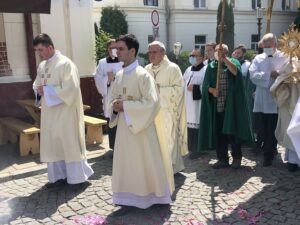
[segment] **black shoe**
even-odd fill
[[[229,167],[229,163],[227,162],[221,161],[217,161],[216,163],[212,165],[213,170],[214,169],[218,169],[225,168]]]
[[[233,159],[231,166],[231,168],[236,169],[240,168],[241,166],[241,159]]]
[[[263,163],[263,167],[267,167],[272,165],[272,159],[265,159],[264,157]]]
[[[189,159],[198,159],[201,155],[199,153],[191,152],[189,155]]]
[[[288,169],[288,171],[293,172],[297,171],[299,167],[298,164],[287,163]]]
[[[76,190],[80,189],[84,189],[91,185],[92,184],[88,181],[85,181],[85,182],[74,184],[68,184],[68,188]]]

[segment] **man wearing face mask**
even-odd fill
[[[198,142],[198,151],[201,152],[208,149],[216,149],[218,161],[213,166],[214,169],[229,167],[228,146],[230,143],[231,147],[231,154],[233,159],[231,167],[236,169],[240,167],[242,158],[241,144],[251,144],[253,139],[252,136],[252,130],[250,126],[250,122],[248,108],[244,107],[246,104],[244,89],[240,67],[240,63],[235,59],[227,57],[228,51],[228,46],[224,44],[221,46],[217,44],[215,51],[215,61],[211,62],[207,67],[203,83],[199,131]],[[220,73],[218,78],[219,82],[218,90],[216,87],[218,68],[218,63],[222,63]]]
[[[102,95],[102,99],[103,109],[104,115],[108,122],[110,118],[111,113],[109,105],[109,99],[111,95],[112,85],[114,81],[116,73],[122,69],[123,63],[119,62],[117,55],[116,43],[115,39],[110,39],[107,43],[106,47],[107,57],[102,59],[99,61],[95,76],[95,82],[98,92]],[[108,128],[109,142],[109,146],[113,151],[114,145],[116,133],[116,127],[112,128]]]
[[[264,153],[263,166],[271,166],[275,155],[277,151],[277,141],[275,137],[275,130],[277,122],[278,115],[277,114],[277,106],[275,102],[270,93],[270,88],[278,76],[278,72],[282,66],[288,62],[288,58],[281,52],[276,49],[277,43],[275,35],[271,33],[269,33],[263,36],[262,40],[264,48],[264,53],[257,55],[254,59],[249,69],[251,81],[256,85],[256,89],[255,96],[253,112],[257,114],[257,125],[261,126],[258,129],[262,131],[262,144],[261,148]]]
[[[194,159],[199,158],[200,154],[197,151],[197,143],[199,127],[201,97],[201,93],[202,85],[204,78],[206,67],[203,62],[203,55],[199,49],[195,49],[190,53],[189,60],[191,66],[187,68],[183,76],[185,83],[185,103],[187,115],[188,138],[188,142],[189,158]]]

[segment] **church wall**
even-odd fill
[[[78,68],[80,76],[91,76],[95,71],[94,48],[94,31],[92,15],[92,0],[76,1],[69,0],[66,5],[63,0],[52,0],[51,9],[51,15],[40,14],[41,28],[41,32],[47,33],[52,37],[55,47],[74,61]]]

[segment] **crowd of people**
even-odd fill
[[[112,191],[114,204],[123,206],[124,212],[130,207],[147,208],[154,204],[168,204],[172,202],[171,196],[174,190],[174,175],[184,170],[183,156],[187,155],[192,160],[201,157],[206,150],[216,150],[217,162],[211,166],[215,169],[230,167],[237,170],[242,164],[242,147],[247,146],[253,148],[253,152],[263,152],[263,167],[271,166],[279,144],[286,148],[285,155],[289,171],[296,171],[300,165],[299,148],[300,83],[286,82],[290,75],[300,73],[299,59],[295,58],[291,59],[277,49],[277,41],[274,34],[270,33],[263,36],[261,43],[263,52],[249,60],[245,58],[247,50],[244,45],[238,45],[229,57],[230,50],[226,44],[207,43],[204,52],[200,49],[192,49],[189,56],[190,65],[183,74],[178,65],[168,59],[165,46],[162,42],[154,41],[148,45],[149,63],[145,68],[139,65],[137,58],[140,43],[133,34],[122,35],[117,39],[111,39],[107,44],[107,56],[99,61],[95,76],[95,82],[97,89],[102,96],[104,115],[109,124],[109,145],[113,152]],[[37,96],[41,96],[42,111],[41,132],[41,161],[47,162],[48,170],[49,186],[62,183],[83,184],[94,172],[86,161],[85,150],[82,100],[77,69],[73,62],[56,50],[50,36],[41,33],[34,40],[35,49],[43,60],[39,66],[34,88]],[[230,149],[232,160],[228,153]]]

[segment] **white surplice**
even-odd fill
[[[186,109],[187,127],[192,128],[199,128],[199,124],[201,108],[201,100],[193,100],[193,95],[192,91],[187,91],[188,84],[194,85],[198,85],[200,86],[200,90],[202,90],[202,85],[204,78],[205,73],[207,66],[205,66],[199,71],[193,71],[191,70],[192,66],[191,66],[186,69],[186,70],[183,76],[183,78],[185,82],[185,101]]]
[[[100,60],[99,61],[94,78],[95,80],[95,84],[98,91],[102,96],[103,111],[106,118],[110,118],[111,112],[110,113],[109,101],[111,94],[112,86],[114,81],[109,82],[108,79],[108,72],[112,72],[114,75],[119,71],[122,69],[123,62],[108,62],[109,58],[104,58]]]

